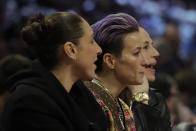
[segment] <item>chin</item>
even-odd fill
[[[150,75],[152,76],[147,76],[148,81],[152,82],[155,81],[155,76],[153,75],[154,76]]]
[[[139,80],[133,82],[132,81],[130,85],[141,85],[143,83],[143,79]]]
[[[96,76],[94,72],[93,73],[89,73],[87,79],[88,80],[90,81],[96,77],[94,76]]]
[[[90,81],[94,78],[93,75],[85,74],[83,74],[81,80],[86,81]]]
[[[84,76],[82,80],[86,81],[90,81],[94,78],[91,76],[86,76],[85,78]]]
[[[95,72],[94,68],[89,70],[83,71],[83,73],[80,73],[83,80],[88,81],[90,81],[95,78],[96,75]]]
[[[145,72],[145,74],[149,82],[150,81],[151,82],[155,80],[155,74],[154,74],[150,72]]]

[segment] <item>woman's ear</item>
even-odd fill
[[[75,44],[71,42],[66,42],[64,45],[64,51],[65,55],[66,55],[71,59],[75,60],[77,56],[77,48]]]
[[[109,69],[114,69],[115,67],[116,61],[115,57],[111,54],[109,53],[105,53],[103,56],[103,61]]]

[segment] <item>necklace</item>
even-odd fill
[[[121,127],[124,131],[125,129],[125,121],[124,112],[120,101],[118,97],[116,98],[114,97],[108,89],[104,87],[98,79],[93,79],[92,82],[93,83],[97,85],[103,89],[106,94],[110,96],[113,100],[117,108],[118,115],[117,113],[117,115],[120,122]]]

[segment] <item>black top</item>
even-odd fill
[[[110,122],[109,121],[102,110],[102,109],[98,103],[97,102],[92,93],[87,89],[82,81],[77,81],[74,85],[70,92],[70,93],[74,99],[80,107],[80,108],[85,114],[90,122],[97,130],[98,131],[107,131],[107,128],[108,130],[110,126]]]
[[[14,76],[8,83],[11,88],[11,96],[8,102],[2,115],[2,126],[4,131],[91,131],[96,130],[92,125],[87,119],[86,117],[79,108],[77,104],[51,72],[46,69],[38,60],[33,63],[32,69],[20,73]]]

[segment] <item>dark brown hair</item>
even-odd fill
[[[77,44],[79,39],[83,36],[83,30],[81,27],[82,19],[79,15],[67,12],[59,12],[46,16],[39,14],[34,16],[29,19],[26,26],[22,29],[22,36],[24,41],[34,49],[40,60],[45,66],[51,69],[52,68],[60,61],[59,58],[59,49],[65,42],[69,41],[74,43]]]

